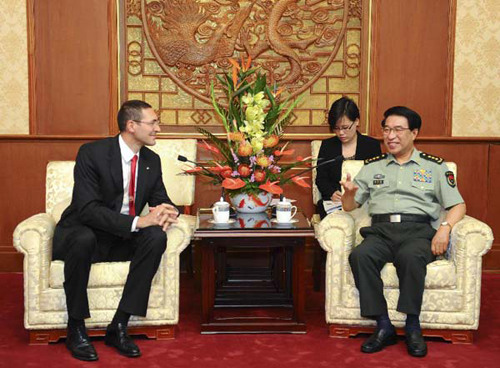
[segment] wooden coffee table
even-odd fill
[[[269,213],[253,215],[249,214],[240,215],[230,224],[219,225],[212,223],[213,218],[210,210],[200,209],[198,213],[198,224],[194,235],[201,249],[202,259],[201,289],[202,297],[202,316],[201,333],[306,333],[306,325],[304,317],[305,294],[304,277],[305,238],[314,236],[314,231],[305,215],[299,211],[291,224],[276,224]],[[269,267],[260,268],[242,267],[229,267],[226,262],[228,253],[239,250],[247,254],[246,261],[250,261],[253,253],[267,254],[269,258]]]

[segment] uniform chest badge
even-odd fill
[[[428,183],[432,183],[432,170],[420,169],[416,170],[415,169],[413,176],[413,181],[415,182]]]
[[[373,185],[382,185],[384,182],[385,175],[381,174],[375,174],[373,178]]]
[[[456,185],[455,176],[454,178],[454,173],[451,171],[447,171],[445,174],[447,182],[450,187],[455,187]]]

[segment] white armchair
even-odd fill
[[[73,173],[74,161],[56,161],[48,163],[46,179],[46,212],[34,215],[20,223],[14,231],[13,239],[15,248],[24,255],[24,327],[30,331],[30,344],[43,344],[55,341],[66,335],[67,312],[65,303],[63,261],[52,261],[52,242],[55,226],[65,208],[69,205],[73,186]],[[179,314],[179,257],[181,252],[191,241],[195,220],[194,216],[181,215],[178,222],[167,231],[167,247],[157,273],[154,278],[146,317],[131,317],[129,330],[131,334],[145,334],[149,337],[161,339],[174,337],[175,329]],[[128,272],[130,262],[93,263],[91,270],[88,288],[89,302],[91,317],[86,322],[90,335],[103,335],[106,326],[112,318],[118,305]],[[163,179],[170,197],[176,205],[185,206],[193,205],[194,199],[194,176],[178,176],[181,163],[177,161],[177,154],[181,154],[192,160],[196,160],[196,139],[183,139],[181,140],[158,140],[154,149],[162,158]]]
[[[439,259],[428,265],[422,309],[420,318],[424,336],[438,336],[456,343],[472,343],[473,331],[478,328],[480,303],[482,257],[492,247],[493,235],[489,226],[471,217],[467,216],[454,226],[451,235],[451,250],[449,259]],[[361,332],[371,332],[375,324],[373,320],[363,318],[360,314],[358,294],[349,264],[348,257],[353,247],[363,241],[358,230],[364,226],[370,226],[371,219],[364,206],[349,213],[338,211],[327,216],[316,228],[316,236],[322,248],[327,252],[326,271],[326,320],[329,325],[330,337],[349,337]],[[406,316],[396,311],[397,300],[399,296],[398,279],[394,266],[390,262],[381,271],[384,284],[384,294],[388,304],[389,314],[395,326],[400,328],[404,326]],[[348,172],[354,177],[363,165],[363,161],[345,161],[342,168],[343,178]],[[456,173],[456,164],[447,163],[450,169]]]

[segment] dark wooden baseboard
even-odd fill
[[[438,337],[456,344],[473,344],[473,335],[474,331],[470,330],[459,330],[437,329],[422,329],[423,336],[428,337]],[[374,332],[374,327],[360,326],[353,326],[337,324],[328,324],[329,332],[329,336],[336,338],[346,338],[355,336],[361,333],[366,333],[370,334]],[[397,334],[403,336],[405,335],[404,329],[397,328]]]
[[[164,325],[160,326],[145,326],[129,327],[127,330],[130,335],[145,335],[147,338],[159,340],[166,340],[175,338],[176,329],[177,325]],[[30,337],[29,342],[30,345],[44,345],[56,342],[61,338],[65,338],[67,334],[66,329],[53,329],[49,330],[29,330]],[[106,333],[106,329],[102,328],[103,329],[88,329],[88,336],[104,336]]]

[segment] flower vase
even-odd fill
[[[272,198],[272,194],[268,192],[260,192],[258,195],[254,194],[250,194],[242,193],[230,196],[230,200],[233,206],[237,212],[244,213],[260,213],[266,211],[271,202]]]

